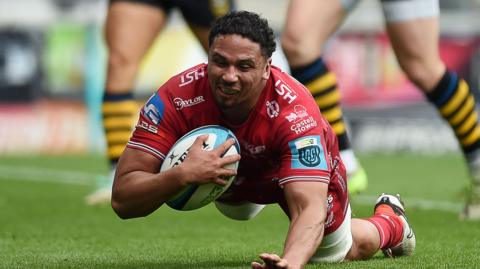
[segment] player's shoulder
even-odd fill
[[[274,89],[273,96],[267,102],[267,113],[279,129],[286,129],[288,133],[292,133],[292,135],[299,135],[306,132],[311,129],[321,126],[323,121],[315,101],[309,91],[299,82],[288,74],[275,67],[276,68],[272,68],[272,81]]]
[[[206,64],[200,64],[187,69],[172,77],[166,82],[151,96],[142,109],[142,113],[148,116],[153,122],[158,123],[165,113],[172,113],[168,111],[176,111],[185,112],[184,108],[190,107],[195,108],[200,105],[207,103],[206,94],[208,90],[208,85],[206,77]]]
[[[177,74],[172,77],[164,84],[164,88],[168,91],[172,92],[176,92],[180,91],[185,92],[190,88],[191,89],[196,88],[196,85],[201,82],[207,78],[207,64],[202,63],[197,65],[196,65],[185,70]]]
[[[282,70],[275,66],[272,66],[271,72],[274,84],[275,91],[279,97],[282,103],[286,103],[290,105],[296,103],[314,102],[313,98],[307,88],[302,84],[294,78]]]
[[[311,94],[306,87],[291,76],[280,69],[272,65],[272,81],[274,90],[273,94],[274,96],[273,100],[275,100],[282,109],[287,112],[296,110],[297,112],[300,107],[307,109],[316,109],[317,107],[313,98]]]

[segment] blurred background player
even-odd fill
[[[102,109],[104,130],[107,144],[107,155],[111,165],[112,175],[100,182],[96,191],[86,197],[86,203],[95,204],[110,202],[113,172],[120,156],[129,140],[140,107],[134,99],[133,89],[141,60],[151,46],[160,32],[165,28],[169,15],[173,8],[178,8],[189,27],[204,49],[208,49],[208,35],[211,23],[218,17],[232,11],[234,1],[222,0],[110,0],[105,26],[105,36],[108,49],[108,65]]]
[[[439,0],[381,0],[385,20],[386,30],[400,66],[408,77],[426,96],[452,128],[466,158],[471,176],[471,187],[465,207],[464,217],[471,219],[480,219],[480,131],[477,113],[475,109],[475,98],[467,83],[454,72],[446,67],[439,54]],[[349,144],[340,106],[340,97],[335,76],[327,67],[322,57],[323,49],[326,41],[339,27],[346,16],[359,0],[290,0],[285,28],[282,38],[282,46],[294,77],[307,86],[315,98],[322,113],[331,124],[339,140],[339,147],[349,175],[348,182],[351,193],[364,190],[367,185],[367,179]]]
[[[281,42],[284,53],[289,63],[292,75],[309,89],[314,97],[322,113],[332,127],[339,141],[340,152],[348,173],[348,185],[350,193],[358,193],[365,190],[368,184],[367,175],[355,156],[350,144],[342,111],[340,105],[340,94],[335,76],[327,67],[322,57],[323,46],[330,35],[336,31],[346,14],[339,0],[316,1],[312,0],[302,1],[291,0],[289,6],[284,31]],[[300,31],[297,29],[305,29]]]

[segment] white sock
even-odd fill
[[[352,149],[348,149],[340,151],[340,155],[346,168],[347,174],[350,174],[354,172],[358,169],[358,162]]]

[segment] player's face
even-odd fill
[[[255,105],[259,96],[263,89],[270,74],[270,66],[271,60],[262,55],[260,45],[250,40],[239,35],[231,34],[217,36],[210,46],[208,58],[208,76],[214,97],[221,110],[225,110],[234,109],[238,112],[249,112]]]

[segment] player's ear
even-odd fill
[[[271,58],[268,58],[266,62],[265,69],[263,73],[262,78],[266,80],[269,78],[271,70],[271,66],[272,60]]]

